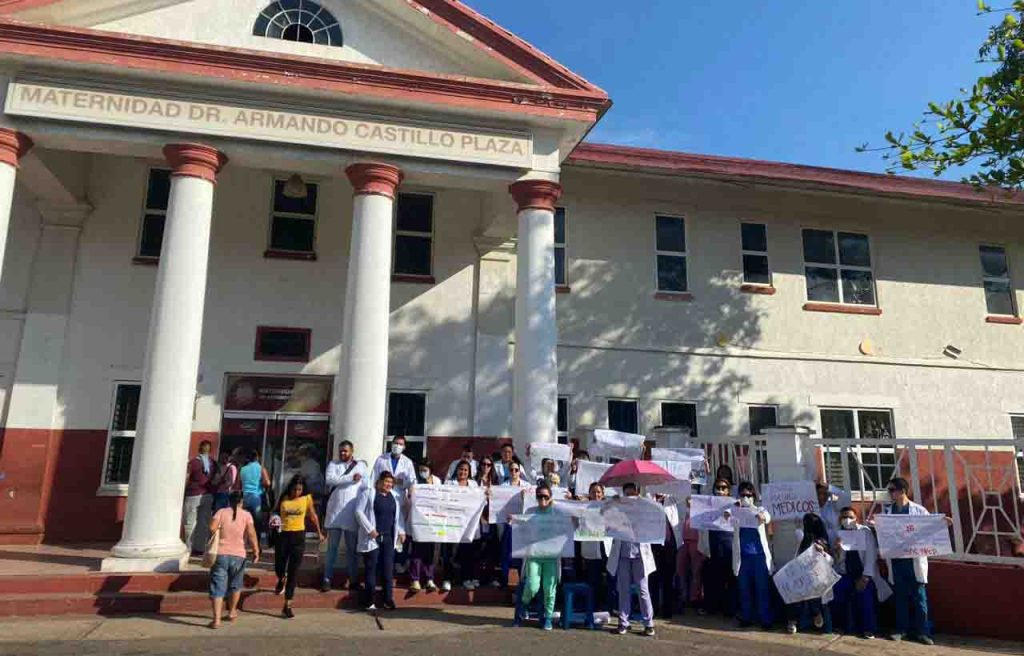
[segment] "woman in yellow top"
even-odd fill
[[[279,500],[277,510],[277,517],[272,519],[272,523],[280,522],[279,533],[275,547],[275,568],[278,579],[275,590],[275,594],[285,593],[285,602],[282,614],[287,618],[295,617],[292,606],[299,568],[304,554],[306,524],[308,520],[322,541],[326,539],[314,506],[313,497],[306,493],[306,483],[303,476],[297,475],[291,479]]]

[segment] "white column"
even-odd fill
[[[815,479],[815,466],[809,438],[813,431],[809,428],[797,426],[762,429],[766,446],[765,454],[768,470],[768,482],[789,482]],[[772,545],[774,565],[777,569],[791,560],[794,556],[799,545],[796,532],[800,520],[791,520],[779,521],[773,520],[774,527]]]
[[[19,132],[4,128],[0,128],[0,277],[2,272],[9,229],[10,218],[15,186],[16,175],[20,160],[33,145],[31,139]]]
[[[181,515],[199,360],[215,177],[227,158],[213,148],[196,144],[168,145],[163,152],[173,168],[170,195],[152,309],[130,479],[130,488],[122,538],[102,565],[103,571],[176,571],[187,563],[188,553],[180,537]]]
[[[353,443],[357,457],[370,461],[382,451],[385,423],[390,305],[392,230],[394,197],[403,175],[397,167],[380,163],[357,163],[345,170],[354,189],[351,243],[348,261],[337,400],[334,406],[335,443],[346,438]]]
[[[514,184],[509,188],[518,208],[517,269],[515,308],[515,339],[513,385],[513,439],[518,452],[523,453],[527,444],[537,441],[555,442],[557,434],[557,334],[554,271],[554,206],[561,194],[562,187],[557,183],[544,180],[525,180]]]

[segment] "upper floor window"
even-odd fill
[[[608,420],[608,429],[634,434],[637,434],[639,427],[639,414],[638,401],[629,399],[609,399],[607,402]]]
[[[555,232],[554,243],[555,279],[555,285],[562,286],[567,285],[566,266],[566,212],[565,208],[557,207],[554,213],[554,228]]]
[[[765,224],[757,223],[741,223],[741,241],[743,268],[743,282],[749,284],[764,285],[768,286],[772,284],[771,272],[768,259],[767,238],[767,229]]]
[[[979,247],[987,311],[991,315],[1004,315],[1015,316],[1016,312],[1013,295],[1013,287],[1011,282],[1006,251],[1004,247],[983,245]]]
[[[660,407],[661,413],[661,426],[682,427],[688,428],[692,437],[698,436],[697,427],[697,405],[692,403],[668,402],[662,402]]]
[[[682,217],[664,216],[660,215],[656,217],[657,290],[661,292],[686,292],[688,288],[687,271],[685,221]]]
[[[269,242],[269,246],[266,255],[271,256],[297,257],[303,259],[315,259],[315,240],[318,197],[318,185],[311,183],[305,183],[305,195],[289,192],[289,183],[283,180],[275,180]],[[301,183],[297,189],[301,192],[302,188]]]
[[[867,235],[855,233],[810,229],[804,229],[803,234],[803,247],[808,301],[862,305],[876,305],[869,241]]]
[[[279,0],[270,4],[261,12],[253,26],[253,34],[257,36],[297,42],[329,46],[342,46],[343,42],[341,26],[331,12],[311,0]]]
[[[393,273],[397,275],[404,275],[428,277],[432,275],[432,249],[434,196],[430,194],[414,193],[399,193],[396,204]]]
[[[569,444],[568,417],[568,397],[560,395],[557,399],[557,411],[556,422],[557,440],[559,444]]]
[[[161,251],[166,214],[168,206],[170,190],[170,171],[162,169],[151,169],[149,173],[144,210],[140,230],[137,257],[141,259],[159,259]]]

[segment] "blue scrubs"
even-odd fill
[[[845,633],[874,634],[877,628],[875,603],[877,594],[873,580],[869,579],[863,591],[856,591],[856,583],[863,575],[864,568],[860,551],[848,551],[845,556],[845,572],[833,590],[834,596],[833,605],[837,621]]]
[[[914,560],[909,558],[891,560],[893,588],[893,602],[895,609],[895,618],[896,634],[907,634],[912,623],[917,636],[930,636],[930,629],[928,617],[928,605],[926,591],[926,584],[918,582],[914,570]],[[891,506],[890,514],[909,514],[910,505],[902,507]]]
[[[754,623],[754,604],[756,603],[757,619],[763,627],[768,628],[772,623],[771,595],[772,585],[758,529],[752,528],[741,528],[739,537],[741,562],[738,578],[738,585],[740,608],[740,621],[749,624]]]

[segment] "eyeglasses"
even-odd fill
[[[740,494],[740,497],[743,498],[752,498],[755,496],[752,494],[746,493],[748,494]]]
[[[545,500],[550,500],[552,496],[546,495],[537,495],[536,498],[538,501]]]

